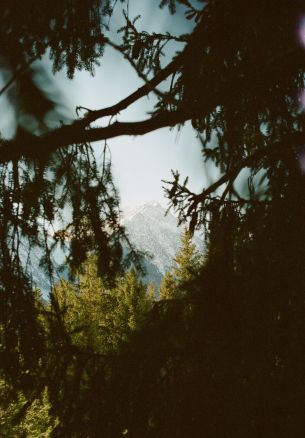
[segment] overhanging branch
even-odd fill
[[[125,135],[131,136],[142,135],[161,128],[173,126],[198,117],[203,118],[213,110],[220,102],[224,103],[230,94],[230,90],[235,87],[238,80],[241,89],[246,89],[262,76],[255,71],[242,81],[237,77],[230,83],[225,84],[217,93],[210,94],[206,102],[202,102],[199,108],[191,108],[187,110],[178,110],[171,112],[164,112],[142,121],[136,122],[116,122],[106,127],[89,128],[89,124],[100,118],[117,114],[150,92],[171,74],[179,69],[183,62],[184,52],[179,55],[153,78],[137,90],[116,104],[99,110],[90,111],[81,119],[76,121],[70,125],[60,127],[39,137],[29,134],[24,134],[13,141],[0,141],[0,163],[5,163],[11,160],[18,159],[22,157],[35,158],[52,152],[58,148],[73,144],[103,140]],[[198,196],[198,202],[228,180],[228,176],[224,176],[204,192]],[[265,73],[269,72],[269,65]],[[231,172],[236,172],[235,167]]]
[[[143,135],[147,133],[161,128],[174,126],[183,123],[191,118],[191,114],[184,111],[177,111],[173,112],[167,112],[160,114],[139,122],[116,122],[106,127],[88,128],[73,124],[69,126],[64,126],[42,136],[38,137],[28,134],[24,134],[14,141],[4,141],[0,147],[0,163],[4,163],[12,160],[16,160],[22,157],[33,158],[37,158],[51,153],[60,147],[67,146],[71,144],[78,144],[103,140],[125,135],[132,136]]]
[[[304,134],[300,132],[295,132],[297,133],[289,134],[283,138],[281,142],[277,142],[267,148],[261,148],[252,154],[247,156],[229,170],[216,181],[200,193],[196,194],[191,192],[185,187],[176,187],[179,189],[179,193],[184,193],[188,199],[188,206],[187,215],[190,215],[194,211],[196,211],[199,204],[203,204],[206,199],[225,183],[233,184],[237,177],[243,169],[250,167],[266,156],[270,159],[273,156],[279,160],[281,156],[281,151],[286,151],[291,147],[297,150],[297,148],[304,144]]]
[[[94,110],[87,113],[85,117],[81,120],[74,122],[73,126],[79,126],[83,127],[87,126],[94,121],[100,118],[108,116],[112,116],[117,114],[121,111],[125,109],[138,100],[143,97],[147,95],[152,91],[164,80],[171,74],[176,71],[181,64],[181,55],[177,57],[163,69],[158,72],[151,80],[147,81],[144,85],[116,104],[99,110]]]
[[[129,56],[124,52],[121,46],[116,44],[111,41],[106,39],[106,43],[115,50],[122,55],[136,72],[140,79],[142,79],[146,85],[149,81],[149,80],[145,74],[140,70],[138,68],[135,61]],[[162,98],[164,97],[164,93],[163,93],[159,90],[156,88],[152,90],[156,95]]]
[[[175,59],[137,90],[116,104],[99,110],[90,111],[81,119],[74,122],[70,125],[65,125],[39,137],[24,132],[13,141],[2,140],[0,143],[0,163],[4,163],[24,157],[33,158],[50,153],[60,147],[68,145],[103,140],[123,135],[142,135],[146,133],[163,127],[172,126],[183,122],[190,118],[185,112],[180,111],[169,113],[164,113],[139,122],[116,122],[109,126],[102,128],[88,128],[91,123],[103,117],[115,115],[129,106],[155,89],[157,85],[178,69],[181,64],[181,59],[182,55],[178,55]]]

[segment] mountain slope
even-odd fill
[[[157,203],[152,202],[133,209],[126,209],[123,219],[123,223],[125,226],[131,241],[135,246],[139,250],[149,254],[151,258],[147,257],[145,263],[147,270],[146,281],[153,280],[158,286],[166,271],[170,269],[173,263],[173,259],[176,255],[179,249],[180,239],[183,227],[177,227],[177,220],[170,211],[165,217],[166,210]],[[203,250],[203,239],[196,233],[193,240],[199,250]]]
[[[179,250],[180,238],[183,227],[177,227],[177,220],[170,212],[165,216],[166,210],[157,203],[153,202],[131,209],[125,209],[122,221],[125,226],[131,242],[139,250],[147,254],[143,263],[147,273],[144,279],[147,282],[154,281],[158,288],[165,272],[171,268],[173,264],[173,260]],[[30,258],[30,263],[33,280],[33,285],[39,288],[46,295],[50,290],[50,280],[48,275],[40,265],[40,261],[42,256],[42,251],[38,248],[32,251]],[[59,247],[54,255],[55,283],[59,278],[59,273],[56,272],[56,268],[64,261],[65,255]],[[203,249],[203,240],[200,236],[195,234],[194,241],[200,251]],[[28,258],[26,246],[24,246],[21,257],[25,265]],[[67,271],[60,275],[67,277]]]

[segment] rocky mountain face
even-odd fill
[[[134,208],[125,210],[122,220],[131,241],[137,249],[146,254],[143,263],[147,273],[144,279],[145,282],[154,281],[158,288],[165,272],[171,268],[173,264],[173,259],[179,250],[180,238],[183,228],[177,226],[177,219],[170,212],[165,216],[166,210],[157,203],[153,202]],[[40,288],[45,295],[50,291],[50,281],[48,275],[40,266],[40,262],[42,254],[41,250],[34,250],[31,255],[31,271],[33,279],[33,286]],[[60,275],[67,277],[67,271],[61,274],[56,273],[56,266],[64,262],[64,255],[59,248],[54,255],[55,277],[55,283]],[[201,236],[195,234],[194,241],[200,251],[203,249],[203,240]],[[27,252],[24,248],[23,260],[27,260]]]
[[[137,249],[148,254],[145,260],[145,265],[147,273],[145,281],[154,281],[158,287],[161,280],[166,271],[172,267],[174,258],[179,250],[180,238],[183,227],[177,227],[177,218],[170,212],[165,216],[166,210],[157,203],[152,202],[133,209],[126,209],[123,217],[123,221],[131,241]],[[203,250],[203,239],[199,234],[195,234],[194,241],[199,250]]]

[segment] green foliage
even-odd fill
[[[42,393],[41,399],[35,399],[26,413],[22,426],[24,429],[26,436],[37,438],[48,438],[52,436],[52,430],[58,425],[58,420],[51,417],[49,412],[51,407],[48,397],[47,387]]]
[[[95,421],[99,422],[101,417],[106,421],[105,428],[111,420],[101,406],[105,403],[112,403],[109,395],[103,393],[106,387],[108,392],[117,376],[118,361],[130,340],[143,326],[152,305],[152,300],[147,293],[146,286],[140,281],[136,272],[132,270],[119,277],[113,287],[109,289],[98,275],[97,257],[91,257],[83,263],[74,283],[63,280],[53,288],[50,303],[44,303],[37,294],[37,305],[41,326],[44,330],[45,346],[45,354],[40,364],[41,370],[40,378],[48,386],[38,385],[34,393],[25,394],[20,391],[4,394],[1,403],[1,425],[6,435],[19,437],[20,436],[82,436],[96,426]],[[96,409],[91,412],[92,402],[97,404]],[[96,400],[92,394],[97,391]],[[2,381],[3,389],[7,385]]]
[[[196,249],[196,245],[192,242],[192,235],[186,228],[181,236],[181,240],[179,252],[174,260],[177,265],[173,270],[174,277],[176,277],[178,283],[182,284],[189,281],[193,279],[198,272],[200,265],[200,255]]]
[[[174,298],[176,293],[176,283],[172,273],[170,272],[166,272],[161,282],[159,290],[159,297],[161,300],[166,299]]]
[[[118,278],[113,288],[108,288],[98,275],[98,270],[95,258],[90,258],[82,265],[76,285],[63,280],[53,289],[52,298],[62,313],[61,319],[66,332],[70,335],[72,345],[84,350],[103,354],[117,352],[122,344],[128,340],[131,332],[140,328],[143,319],[151,306],[149,297],[146,292],[146,286],[138,280],[138,276],[134,270],[128,271],[122,276]]]
[[[144,318],[151,306],[150,298],[147,294],[147,290],[145,285],[139,281],[136,271],[132,270],[126,273],[118,282],[116,286],[116,293],[117,299],[115,315],[121,329],[122,336],[128,334],[128,330],[132,331],[141,326]]]
[[[152,281],[148,283],[147,288],[147,294],[150,301],[153,304],[155,300],[156,294],[156,287],[154,282]]]
[[[60,422],[54,432],[54,436],[69,436],[74,433],[78,436],[94,436],[102,430],[113,433],[112,416],[116,414],[118,408],[116,404],[121,390],[117,385],[123,384],[118,381],[124,361],[125,350],[129,342],[143,325],[151,306],[151,301],[146,292],[146,288],[139,280],[135,270],[128,271],[118,279],[110,290],[97,275],[96,258],[90,258],[82,265],[76,285],[62,281],[53,289],[51,311],[47,319],[49,348],[53,353],[47,364],[48,381],[54,415],[58,416]],[[112,414],[108,414],[111,406],[114,410]]]
[[[49,403],[47,388],[43,390],[41,397],[29,402],[24,395],[20,392],[16,395],[14,401],[9,401],[5,403],[5,394],[7,390],[5,382],[2,379],[0,386],[2,395],[1,399],[0,416],[0,432],[2,436],[7,436],[13,438],[25,437],[42,438],[50,438],[52,435],[52,431],[57,424],[57,419],[53,420],[50,414],[50,401]]]
[[[180,250],[174,260],[175,265],[171,270],[166,273],[161,283],[159,293],[159,298],[162,299],[181,298],[187,294],[190,287],[190,282],[194,280],[198,276],[202,263],[202,258],[196,248],[196,246],[192,241],[192,236],[188,229],[185,229],[181,236]]]

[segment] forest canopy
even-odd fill
[[[297,436],[303,425],[304,377],[304,316],[305,250],[304,123],[305,8],[302,0],[211,0],[207,1],[163,0],[155,4],[192,23],[189,34],[151,33],[138,27],[138,19],[129,15],[129,1],[93,0],[1,1],[0,51],[2,84],[0,97],[15,109],[15,136],[0,139],[0,270],[1,364],[8,425],[23,417],[23,429],[18,436],[34,436],[27,414],[37,418],[37,399],[44,405],[41,415],[52,436],[82,437],[117,436],[151,437],[220,436]],[[219,169],[220,177],[195,194],[176,171],[172,180],[164,182],[169,204],[191,231],[205,229],[206,251],[204,262],[180,254],[176,260],[195,262],[185,271],[181,267],[168,274],[161,301],[147,296],[135,270],[128,271],[128,261],[139,269],[139,260],[120,221],[120,201],[112,176],[106,140],[124,135],[139,136],[164,127],[179,127],[190,120],[201,143],[203,160]],[[51,58],[53,72],[64,69],[71,79],[79,69],[94,73],[94,67],[102,62],[106,45],[120,53],[142,79],[143,85],[110,107],[91,109],[79,107],[76,118],[64,118],[55,102],[37,84],[32,68],[37,59]],[[30,266],[21,262],[21,251],[40,247],[44,254],[42,262],[53,283],[52,253],[58,245],[67,246],[67,261],[74,283],[54,286],[47,306],[32,287]],[[151,92],[157,98],[149,114],[135,122],[119,121],[122,113]],[[92,264],[95,285],[92,298],[80,285],[88,262]],[[111,31],[113,15],[123,13],[124,24],[114,41]],[[104,140],[103,160],[96,158],[91,144]],[[104,310],[97,316],[85,314],[96,302]],[[177,43],[171,55],[163,55],[169,41]],[[81,299],[85,302],[83,315],[77,315]],[[129,257],[124,257],[123,242],[129,247]],[[185,234],[185,251],[192,252]],[[243,173],[247,183],[242,187],[239,178]]]

